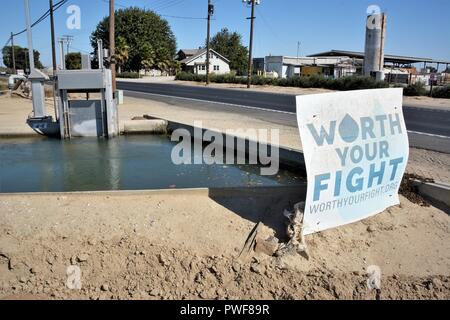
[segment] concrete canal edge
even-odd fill
[[[450,214],[450,185],[445,183],[437,182],[423,182],[418,180],[414,180],[413,183],[419,194],[434,206],[444,211],[448,214]]]

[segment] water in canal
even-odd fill
[[[174,165],[171,160],[171,154],[174,144],[168,136],[148,135],[144,136],[122,136],[113,140],[93,139],[75,139],[68,141],[44,138],[22,138],[0,139],[0,193],[25,192],[57,192],[111,190],[132,190],[178,188],[215,187],[270,186],[282,186],[299,184],[303,179],[283,169],[275,176],[261,176],[259,165]]]

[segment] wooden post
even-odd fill
[[[210,66],[210,24],[213,7],[212,8],[211,0],[208,0],[208,7],[207,26],[207,39],[206,62],[206,84],[207,86],[210,82],[210,70],[209,72]]]
[[[248,67],[248,71],[247,88],[251,88],[252,68],[252,59],[253,39],[254,25],[255,13],[254,15],[255,7],[255,0],[251,0],[251,14],[250,21],[251,19],[250,31],[250,35],[249,54]]]
[[[12,56],[13,70],[13,74],[16,74],[17,73],[16,70],[15,51],[14,48],[14,35],[11,31],[11,44]]]
[[[49,0],[50,12],[51,35],[51,39],[52,57],[52,61],[54,74],[52,75],[55,75],[57,68],[56,56],[55,39],[54,19],[54,16],[53,11],[54,13],[53,4],[53,0]]]

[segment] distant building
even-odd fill
[[[262,75],[264,74],[265,70],[265,58],[253,58],[253,66],[252,71],[253,69],[253,74]]]
[[[181,66],[183,71],[189,72],[202,75],[206,74],[206,48],[201,48],[199,49],[183,49],[178,52],[176,59],[181,62]],[[210,56],[210,73],[219,74],[225,74],[230,73],[229,60],[212,49],[211,48],[209,52]]]
[[[306,76],[319,75],[335,79],[352,75],[362,75],[364,63],[364,52],[359,52],[339,50],[333,50],[302,57],[278,56],[267,56],[264,58],[257,58],[253,59],[254,69],[254,73],[272,77],[287,78],[295,76]],[[392,55],[385,54],[384,57],[384,66],[382,70],[384,75],[384,80],[389,83],[406,84],[421,82],[428,84],[432,81],[436,84],[445,84],[450,82],[450,74],[444,70],[438,71],[444,67],[450,72],[449,66],[450,62],[428,58]],[[423,64],[422,70],[418,72],[415,64]]]
[[[353,60],[348,57],[325,57],[321,58],[309,57],[270,56],[266,56],[264,59],[264,71],[267,73],[276,73],[279,78],[289,78],[295,76],[300,76],[322,75],[326,77],[338,78],[354,74],[358,71]],[[259,69],[261,69],[261,62],[259,62]]]
[[[405,56],[384,54],[384,69],[385,81],[390,83],[405,84],[409,84],[417,82],[428,84],[431,78],[435,78],[436,83],[440,84],[449,82],[448,81],[446,74],[438,71],[442,66],[448,67],[450,63],[449,61],[437,60],[429,58]],[[355,65],[363,66],[365,56],[364,52],[360,52],[340,50],[332,50],[311,55],[309,57],[321,58],[340,57],[345,57],[350,58],[354,61]],[[421,72],[417,72],[416,64],[423,64],[423,68]],[[358,70],[357,74],[363,74],[359,70]]]

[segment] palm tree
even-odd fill
[[[118,66],[118,72],[121,73],[122,66],[126,63],[129,57],[129,50],[130,48],[126,43],[125,37],[119,36],[116,41],[116,48],[115,55],[116,63]]]
[[[144,69],[147,74],[148,69],[149,70],[155,66],[155,62],[156,60],[155,56],[155,52],[151,46],[147,44],[144,44],[141,49],[142,60],[141,61],[141,65]]]

